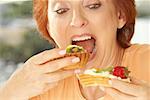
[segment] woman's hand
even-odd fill
[[[0,99],[5,100],[26,100],[32,97],[40,94],[52,88],[57,85],[58,81],[73,75],[74,73],[74,71],[72,70],[68,71],[64,71],[60,70],[62,68],[71,65],[80,61],[80,59],[76,57],[68,57],[52,61],[49,60],[65,55],[65,50],[61,51],[63,50],[60,51],[60,49],[54,49],[52,50],[48,50],[41,53],[32,57],[20,68],[14,73],[13,74],[0,91]]]
[[[105,88],[105,92],[109,95],[115,100],[148,100],[148,96],[150,95],[149,92],[150,94],[150,88],[145,82],[138,80],[134,78],[131,78],[132,82],[131,80],[131,83],[129,83],[121,81],[114,79],[111,80],[112,88]]]

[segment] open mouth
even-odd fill
[[[83,47],[89,54],[90,52],[90,57],[91,55],[90,59],[91,57],[94,58],[92,57],[95,53],[96,49],[96,40],[93,36],[89,35],[84,35],[86,34],[79,36],[77,36],[73,37],[72,40],[72,45],[77,45]]]

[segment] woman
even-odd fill
[[[49,41],[53,40],[53,42],[57,45],[55,49],[45,51],[32,57],[26,61],[24,65],[13,74],[7,82],[1,89],[0,96],[3,100],[24,100],[28,99],[33,100],[99,100],[144,100],[148,99],[149,88],[147,84],[149,83],[149,67],[148,56],[150,53],[150,47],[147,45],[133,45],[129,43],[133,35],[134,31],[135,18],[136,14],[134,0],[47,0],[34,0],[34,16],[37,23],[39,29],[43,36]],[[126,83],[121,81],[115,80],[111,80],[112,88],[97,87],[93,87],[83,88],[78,80],[75,76],[76,73],[80,73],[81,70],[77,70],[59,71],[62,67],[71,65],[80,61],[79,57],[68,57],[57,60],[51,61],[48,60],[64,55],[65,55],[65,48],[74,42],[74,44],[83,46],[90,54],[90,59],[86,66],[86,69],[94,66],[103,67],[113,65],[113,66],[117,65],[128,66],[131,73],[131,83]]]

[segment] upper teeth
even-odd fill
[[[91,36],[84,36],[80,37],[76,37],[71,40],[73,41],[78,41],[87,40],[91,39]]]

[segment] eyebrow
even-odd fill
[[[82,3],[83,4],[87,4],[91,1],[92,2],[96,2],[94,1],[99,2],[101,1],[98,0],[83,0]]]
[[[52,9],[53,7],[54,9],[54,6],[58,3],[68,2],[67,3],[70,1],[66,0],[68,1],[58,0],[52,0],[50,4]]]

